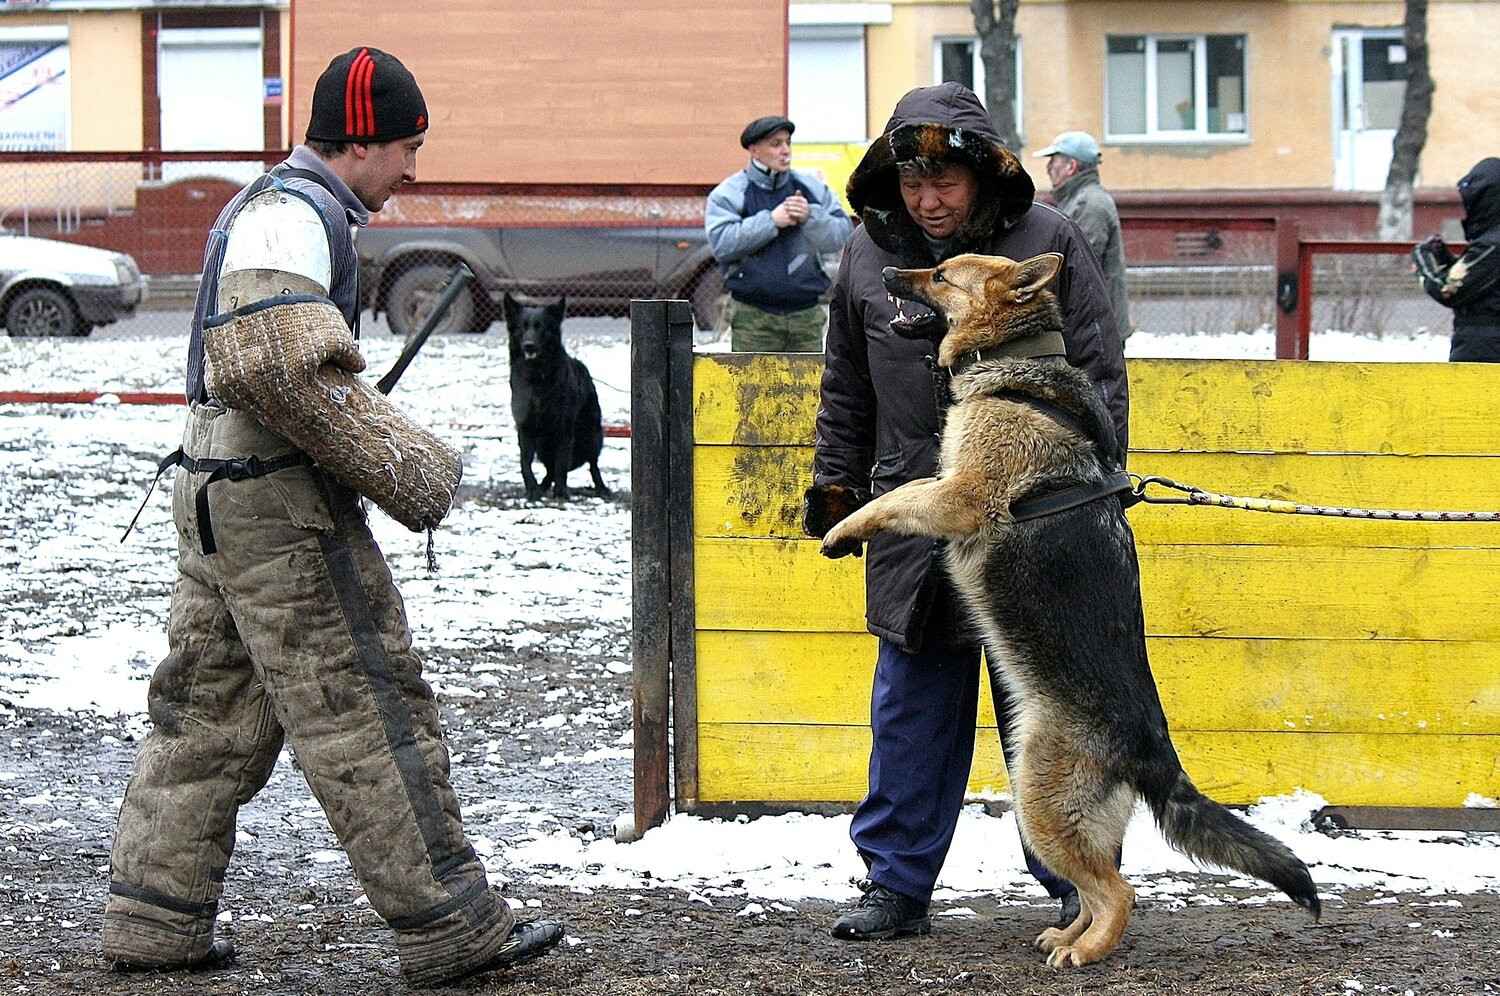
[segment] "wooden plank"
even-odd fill
[[[1362,806],[1330,806],[1320,809],[1313,817],[1313,824],[1320,827],[1326,824],[1342,829],[1423,830],[1446,830],[1477,833],[1500,833],[1500,809],[1487,808],[1461,808]]]
[[[1158,688],[1172,731],[1369,733],[1419,735],[1500,735],[1500,644],[1421,641],[1343,641],[1152,638],[1147,643]],[[696,639],[699,719],[706,724],[769,723],[858,726],[867,723],[876,640],[866,633],[794,633],[699,631]],[[981,681],[980,724],[995,724],[987,682]]]
[[[699,801],[707,803],[732,800],[838,802],[858,801],[866,792],[870,736],[868,726],[733,725],[703,724],[700,728],[700,764]],[[979,734],[969,785],[970,793],[995,794],[1009,790],[998,739],[992,730]]]
[[[1129,363],[1132,405],[1131,443],[1134,450],[1173,450],[1293,452],[1350,452],[1416,454],[1500,453],[1500,372],[1460,365],[1407,363],[1288,363],[1272,361],[1140,360]]]
[[[698,446],[694,450],[694,486],[695,530],[698,536],[734,536],[752,538],[806,538],[801,527],[802,496],[812,481],[812,450],[811,446],[759,445]]]
[[[1282,454],[1156,453],[1135,455],[1131,466],[1134,473],[1159,475],[1224,494],[1329,505],[1426,510],[1500,511],[1500,459],[1465,457],[1413,457]],[[1500,523],[1429,523],[1360,520],[1159,505],[1139,505],[1128,515],[1140,543],[1438,547],[1452,546],[1500,548]],[[801,538],[801,498],[812,477],[812,449],[806,446],[698,445],[694,455],[695,527],[699,536]],[[1160,487],[1150,489],[1154,497],[1174,494]]]
[[[696,399],[694,434],[698,444],[811,445],[823,364],[821,354],[756,354],[714,353],[699,354],[693,374]]]
[[[1142,462],[1147,451],[1492,455],[1500,452],[1500,371],[1483,366],[1397,363],[1280,363],[1273,361],[1142,359],[1130,361],[1132,462]],[[699,354],[694,384],[700,401],[695,436],[702,445],[751,441],[742,426],[754,427],[754,441],[763,444],[811,444],[820,357],[756,357],[753,363],[733,354]]]
[[[1405,550],[1393,548],[1321,547],[1190,546],[1139,544],[1146,623],[1149,635],[1180,636],[1383,639],[1500,640],[1500,621],[1490,593],[1500,586],[1500,556],[1486,549]],[[705,537],[696,542],[698,624],[700,628],[839,632],[859,628],[863,613],[862,559],[826,560],[813,540],[746,540]]]
[[[659,301],[636,301],[631,303],[631,401],[632,419],[631,476],[633,491],[631,548],[633,625],[632,630],[634,773],[633,824],[638,834],[665,821],[670,806],[671,773],[670,760],[671,670],[670,665],[671,545],[667,519],[657,511],[666,505],[671,484],[669,441],[667,304]]]
[[[725,629],[807,631],[834,631],[863,629],[864,603],[864,559],[848,557],[835,561],[820,556],[816,541],[709,539],[700,538],[695,544],[696,606],[699,629]]]
[[[1460,807],[1471,793],[1500,797],[1500,771],[1495,762],[1499,738],[1487,736],[1332,735],[1301,733],[1259,734],[1185,732],[1174,738],[1185,769],[1204,793],[1225,804],[1250,804],[1264,797],[1306,788],[1338,806],[1391,806]],[[865,727],[704,724],[700,730],[700,801],[853,801],[861,797],[866,789],[869,736]],[[981,733],[969,789],[974,792],[1005,791],[1004,771],[997,741]]]

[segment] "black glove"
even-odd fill
[[[803,503],[802,526],[806,535],[820,539],[835,525],[869,501],[869,493],[854,488],[831,484],[827,485],[814,485],[806,489]]]
[[[1417,262],[1420,270],[1425,257],[1438,267],[1446,266],[1452,263],[1456,258],[1440,235],[1435,234],[1430,236],[1417,245],[1413,251],[1413,257]]]

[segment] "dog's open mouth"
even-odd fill
[[[898,297],[893,294],[888,294],[889,299],[895,304],[896,314],[889,324],[892,331],[903,338],[914,339],[940,339],[946,332],[945,324],[942,318],[931,310],[927,310],[913,314],[907,314],[907,308],[923,306],[919,303]]]

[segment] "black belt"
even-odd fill
[[[292,467],[314,465],[313,459],[305,453],[296,452],[264,460],[256,456],[229,458],[209,458],[197,459],[189,457],[180,447],[160,461],[146,497],[122,537],[122,542],[129,535],[150,497],[161,475],[170,467],[180,466],[191,472],[209,474],[195,495],[195,503],[203,554],[208,555],[215,553],[217,548],[213,535],[208,500],[208,485],[223,480],[236,481],[265,476]]]
[[[1098,482],[1079,484],[1056,491],[1021,499],[1010,504],[1011,517],[1016,521],[1024,521],[1048,516],[1106,497],[1133,490],[1134,485],[1127,473],[1119,471],[1110,474]]]

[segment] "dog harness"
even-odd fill
[[[1036,396],[1018,391],[1002,389],[990,392],[988,396],[1025,404],[1092,442],[1096,457],[1105,472],[1103,480],[1072,485],[1058,490],[1025,497],[1010,504],[1010,512],[1014,521],[1027,521],[1059,513],[1113,495],[1118,495],[1123,509],[1141,500],[1134,493],[1134,485],[1126,471],[1117,469],[1106,457],[1103,449],[1081,419],[1061,406]]]

